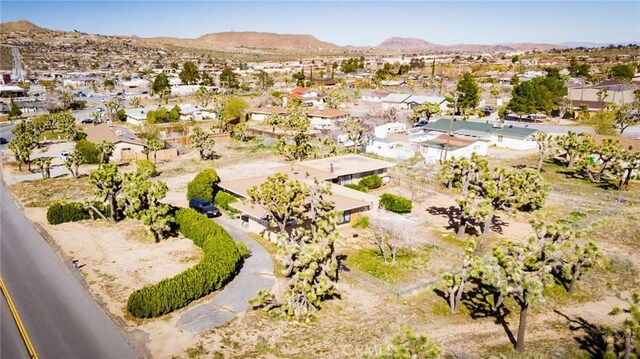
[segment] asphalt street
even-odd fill
[[[133,358],[138,357],[120,334],[107,316],[80,283],[80,274],[63,263],[34,227],[26,219],[4,187],[0,184],[0,273],[36,350],[41,358],[64,358],[69,359],[94,358],[98,359]],[[6,320],[3,311],[2,330],[2,342],[16,343],[15,333],[11,328],[12,322]],[[18,353],[13,344],[3,345],[0,358],[14,358],[13,354]]]
[[[29,354],[23,341],[19,333],[19,331],[10,311],[4,296],[0,295],[0,343],[0,358],[10,358],[14,359],[29,358]]]

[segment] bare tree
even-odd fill
[[[395,223],[378,219],[372,221],[371,228],[373,232],[370,239],[378,248],[385,264],[389,261],[393,264],[395,264],[396,257],[399,249],[403,248],[406,244],[406,234],[402,228]]]

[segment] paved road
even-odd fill
[[[0,319],[0,358],[10,358],[14,359],[25,358],[29,358],[29,354],[21,337],[18,329],[10,311],[4,296],[0,295]]]
[[[247,235],[246,230],[240,226],[239,220],[233,220],[223,216],[215,220],[237,241],[245,242],[251,251],[251,256],[245,260],[239,274],[218,293],[211,299],[206,302],[197,305],[189,309],[180,316],[178,323],[181,328],[193,332],[199,333],[224,324],[232,319],[240,313],[248,309],[248,300],[256,296],[259,290],[265,289],[270,290],[275,282],[273,275],[273,262],[268,252],[258,243]]]
[[[54,253],[47,243],[21,213],[4,187],[0,183],[0,272],[34,346],[41,358],[63,358],[67,359],[96,358],[133,358],[137,356],[121,336],[107,316],[81,285],[78,272],[70,270]],[[3,330],[1,334],[3,342],[14,336],[10,330]],[[3,345],[1,358],[14,358],[9,353],[5,354]],[[1,329],[5,328],[5,317],[3,316]],[[13,350],[8,345],[7,350]]]

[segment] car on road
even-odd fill
[[[205,199],[199,198],[192,198],[189,202],[189,207],[209,217],[216,217],[220,215],[219,209],[209,201]]]
[[[95,122],[91,119],[85,119],[80,122],[83,124],[92,124]]]
[[[8,142],[6,138],[2,137],[0,137],[0,144],[7,144]]]
[[[60,157],[62,161],[65,161],[69,156],[71,154],[67,151],[63,151],[60,153]]]

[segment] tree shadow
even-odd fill
[[[475,286],[469,289],[463,294],[461,302],[469,312],[472,319],[489,318],[494,318],[496,324],[501,325],[512,345],[516,346],[516,339],[513,333],[509,327],[509,323],[505,318],[512,312],[502,304],[497,310],[492,307],[496,299],[495,291],[479,282],[475,281],[470,281],[470,283],[475,283]],[[449,299],[447,295],[443,290],[435,288],[433,292],[447,303],[449,307]]]
[[[591,323],[581,317],[572,318],[558,310],[553,311],[567,320],[570,324],[569,328],[573,333],[583,331],[585,334],[574,336],[574,340],[578,343],[581,349],[587,351],[592,358],[602,359],[606,351],[607,345],[604,334],[600,326]]]
[[[469,311],[470,315],[473,319],[484,318],[494,318],[496,324],[501,325],[506,333],[511,344],[516,346],[516,339],[513,333],[509,327],[509,323],[505,318],[512,312],[502,304],[496,309],[494,309],[493,305],[497,299],[497,293],[489,286],[487,286],[478,281],[471,281],[476,284],[474,287],[466,291],[462,298],[462,302]]]
[[[448,223],[445,229],[450,230],[457,232],[459,228],[461,212],[459,207],[455,206],[445,207],[440,207],[432,206],[425,209],[428,213],[435,216],[439,216],[447,218]],[[479,223],[473,219],[469,219],[467,222],[466,234],[475,236],[480,234],[479,227]]]

